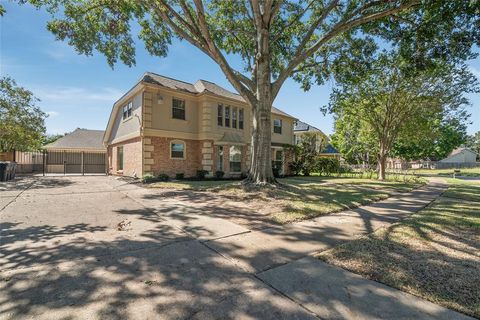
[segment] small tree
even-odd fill
[[[412,137],[429,133],[432,129],[431,119],[438,119],[445,115],[452,117],[459,115],[464,115],[464,108],[469,102],[463,95],[468,92],[473,92],[477,90],[477,81],[465,66],[459,66],[447,64],[442,64],[421,70],[403,67],[401,57],[395,53],[389,53],[385,52],[371,61],[370,68],[351,73],[349,77],[345,77],[339,81],[337,87],[332,95],[329,110],[335,114],[337,118],[348,117],[355,119],[360,127],[360,132],[368,132],[371,137],[375,139],[377,147],[378,175],[379,180],[385,180],[385,167],[386,159],[399,137]]]
[[[35,150],[40,148],[45,134],[45,118],[48,116],[36,106],[38,99],[28,90],[18,86],[14,80],[8,77],[0,78],[0,151],[5,152],[17,150]]]

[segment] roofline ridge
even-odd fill
[[[148,71],[146,71],[144,75],[148,74],[152,74],[158,76],[168,79],[176,81],[182,82],[186,84],[192,85],[192,86],[195,84],[182,80],[176,79],[172,77],[165,76],[154,72]],[[143,80],[143,77],[142,78]]]

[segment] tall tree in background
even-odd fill
[[[456,148],[464,144],[467,140],[466,127],[467,114],[463,112],[459,112],[454,118],[441,114],[439,118],[433,118],[428,126],[430,130],[417,134],[413,131],[410,135],[400,136],[394,144],[392,149],[391,156],[400,158],[408,161],[413,160],[432,160],[437,161],[445,158]]]
[[[14,80],[8,77],[0,78],[0,151],[5,152],[17,150],[35,150],[41,147],[45,130],[44,120],[48,116],[36,106],[38,99],[28,90],[18,86]]]
[[[253,183],[265,184],[274,182],[271,163],[271,107],[285,81],[290,77],[301,83],[305,90],[313,83],[321,84],[334,73],[342,71],[345,65],[342,61],[356,61],[351,57],[345,60],[345,56],[354,56],[366,48],[371,51],[375,39],[383,38],[401,47],[405,55],[423,63],[433,58],[449,55],[462,59],[470,58],[472,43],[479,43],[478,27],[480,23],[477,1],[411,0],[391,0],[387,1],[365,0],[125,0],[107,1],[103,0],[19,0],[20,4],[28,2],[38,7],[45,7],[53,16],[47,27],[61,40],[66,40],[81,54],[91,55],[95,49],[104,54],[109,64],[113,65],[119,60],[128,65],[135,64],[135,44],[131,31],[139,29],[139,36],[150,53],[157,56],[166,56],[173,38],[186,40],[217,63],[231,84],[252,108],[251,168],[247,180]],[[242,69],[236,70],[231,63],[233,56],[242,58],[243,64]]]
[[[465,145],[473,151],[477,153],[477,161],[480,161],[480,131],[477,132],[467,137]]]
[[[385,160],[391,153],[394,146],[399,140],[415,142],[419,136],[432,134],[433,129],[432,120],[438,119],[444,121],[458,121],[462,123],[466,118],[465,108],[468,104],[465,93],[478,91],[476,78],[463,65],[439,64],[434,67],[421,70],[412,69],[410,65],[405,65],[402,57],[395,52],[384,52],[377,57],[374,57],[368,68],[353,70],[339,82],[332,95],[328,110],[336,116],[337,121],[344,121],[343,116],[352,119],[359,126],[358,133],[365,133],[375,139],[378,168],[378,180],[385,180]],[[358,135],[361,140],[363,135]]]

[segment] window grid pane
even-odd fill
[[[228,107],[225,107],[225,125],[226,127],[230,127],[230,107],[226,106]]]
[[[232,108],[232,128],[237,128],[237,108]]]
[[[184,156],[184,144],[180,143],[172,143],[171,146],[171,157],[174,158],[183,158]]]
[[[217,110],[217,123],[219,126],[223,126],[223,105],[218,105]]]
[[[185,120],[185,101],[183,100],[175,99],[174,97],[172,104],[172,116],[173,118],[178,119]]]
[[[243,129],[244,127],[244,111],[245,110],[241,109],[239,111],[239,129]]]

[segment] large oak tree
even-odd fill
[[[109,64],[113,65],[119,60],[128,65],[135,64],[135,42],[132,34],[134,30],[140,30],[138,35],[152,55],[165,56],[174,37],[187,41],[216,62],[231,84],[252,108],[253,117],[251,147],[251,168],[247,179],[253,183],[262,184],[274,182],[271,163],[271,107],[285,81],[290,77],[300,82],[305,90],[313,83],[321,84],[333,74],[341,71],[345,64],[354,65],[355,54],[371,47],[371,43],[381,39],[392,42],[401,47],[404,54],[422,63],[426,56],[454,55],[460,58],[469,57],[471,44],[479,41],[475,31],[479,26],[477,1],[413,0],[58,0],[20,0],[46,9],[54,16],[47,26],[59,39],[66,40],[80,53],[90,55],[96,50],[104,54]],[[241,57],[244,68],[237,70],[232,65],[232,56]]]

